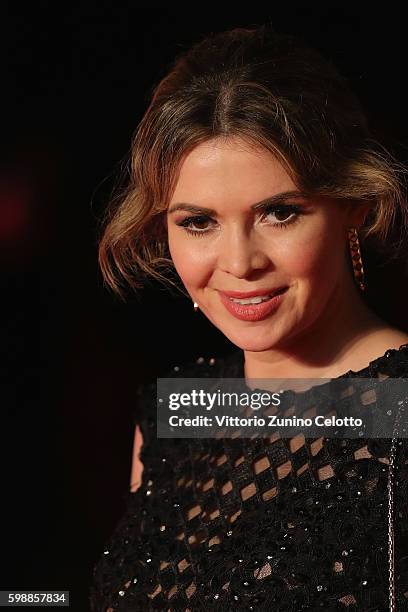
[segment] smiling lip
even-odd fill
[[[249,292],[231,291],[220,291],[219,293],[223,294],[229,297],[240,299],[244,299],[259,296],[267,295],[272,294],[272,295],[286,288],[282,286],[280,287],[273,288],[254,290]]]
[[[248,321],[258,321],[265,318],[278,308],[284,297],[284,294],[289,287],[282,287],[278,289],[247,292],[219,292],[221,301],[228,311],[238,319]],[[239,299],[243,299],[258,296],[271,294],[276,293],[271,298],[258,304],[241,304],[234,302],[229,299],[231,297]]]

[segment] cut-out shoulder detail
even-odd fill
[[[161,610],[165,612],[228,612],[242,610],[290,612],[298,611],[337,610],[366,612],[388,610],[388,585],[387,492],[389,459],[391,440],[367,438],[350,439],[308,438],[299,435],[292,438],[178,439],[157,439],[155,385],[145,389],[139,419],[144,441],[140,453],[144,466],[140,488],[129,494],[127,507],[95,568],[90,607],[94,612],[129,612]],[[408,440],[402,438],[397,445],[393,520],[395,539],[396,610],[407,610],[408,559]],[[398,349],[391,349],[360,372],[347,373],[342,377],[408,377],[408,347],[407,343]],[[178,367],[173,376],[243,376],[239,352],[231,358]],[[387,410],[382,397],[357,392],[353,396],[366,409]],[[301,395],[316,402],[316,389]],[[335,399],[330,404],[330,410],[342,405]],[[304,410],[310,407],[306,400]]]

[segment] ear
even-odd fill
[[[348,202],[347,221],[348,227],[354,227],[357,229],[363,224],[372,206],[372,203],[367,201],[361,200],[349,200]]]

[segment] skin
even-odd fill
[[[274,225],[291,215],[263,214],[251,210],[251,205],[273,195],[298,189],[284,168],[268,151],[253,148],[238,138],[225,140],[215,139],[199,145],[185,157],[167,212],[167,229],[170,253],[177,272],[193,301],[197,302],[203,314],[233,343],[244,351],[246,383],[252,386],[250,379],[336,377],[351,369],[358,371],[390,348],[397,348],[408,341],[408,334],[390,326],[367,307],[350,273],[347,227],[360,227],[368,210],[367,205],[324,198],[297,199],[290,202],[301,205],[304,213],[297,221],[282,229]],[[277,287],[285,284],[290,287],[277,311],[258,322],[240,321],[228,312],[220,301],[218,290],[250,291],[254,289]],[[189,211],[169,212],[177,203],[188,203],[213,209],[217,214],[194,224],[197,229],[213,229],[207,234],[192,236],[179,223],[192,215]],[[143,468],[139,455],[143,440],[140,428],[136,425],[130,489],[135,492],[140,485]],[[299,440],[292,450],[296,450],[302,444]]]
[[[349,270],[347,227],[360,227],[368,210],[367,204],[318,197],[293,199],[286,204],[295,203],[303,208],[296,222],[280,228],[278,222],[289,218],[291,214],[262,213],[251,210],[251,205],[273,195],[298,189],[281,163],[269,151],[254,147],[239,138],[213,140],[200,144],[184,158],[167,213],[167,228],[170,253],[176,270],[191,298],[197,302],[202,313],[233,343],[244,351],[246,377],[289,377],[336,376],[347,370],[362,368],[384,348],[407,341],[408,335],[391,327],[366,306]],[[283,285],[289,287],[278,310],[261,321],[253,322],[239,320],[229,313],[220,301],[219,290],[249,291]],[[198,213],[171,210],[180,202],[213,209],[216,214],[204,218]],[[201,216],[192,228],[208,231],[198,236],[192,235],[179,223],[196,214]]]

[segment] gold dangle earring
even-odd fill
[[[365,291],[367,287],[366,287],[363,264],[362,260],[359,240],[358,233],[356,228],[348,228],[348,235],[351,258],[353,269],[354,277],[361,291]]]
[[[198,302],[194,302],[193,306],[195,313],[199,308],[199,307],[197,303]]]

